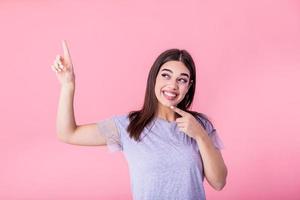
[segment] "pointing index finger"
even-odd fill
[[[187,115],[186,114],[186,112],[174,106],[170,106],[170,108],[180,115],[183,116]]]
[[[67,62],[71,64],[71,58],[69,50],[67,44],[66,40],[63,40],[62,43],[63,48],[64,60],[65,58]]]

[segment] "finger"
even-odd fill
[[[68,48],[67,42],[64,40],[62,42],[63,49],[64,59],[71,67],[72,65],[71,58],[69,49]]]
[[[179,117],[175,120],[177,124],[178,123],[182,123],[185,122],[184,118],[183,117]]]
[[[56,55],[56,59],[57,61],[61,60],[61,56],[60,55]]]
[[[65,68],[61,61],[56,59],[54,62],[54,65],[63,70]],[[58,58],[58,57],[57,56],[57,58]]]
[[[54,65],[59,66],[60,64],[59,60],[55,60],[54,63]]]
[[[183,127],[187,125],[183,122],[177,122],[176,124],[178,125],[176,126]]]
[[[186,116],[188,113],[174,106],[170,106],[170,108],[180,115],[182,116]]]
[[[62,69],[60,68],[58,63],[56,62],[55,61],[54,66],[57,71],[62,71]]]
[[[65,64],[65,61],[62,56],[58,55],[57,54],[55,61],[59,63],[61,63],[62,66],[64,62]]]
[[[185,129],[185,126],[178,126],[177,124],[178,129],[182,131],[186,130]]]
[[[59,68],[59,63],[56,61],[55,60],[54,65],[56,68]]]
[[[185,132],[185,128],[183,127],[178,127],[181,132]]]
[[[53,65],[51,65],[52,70],[56,72],[57,73],[60,71]]]
[[[59,69],[64,70],[65,69],[64,65],[63,65],[60,63],[58,63],[58,65]]]

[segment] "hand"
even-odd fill
[[[65,40],[62,41],[63,53],[63,57],[59,55],[57,55],[53,65],[51,67],[54,72],[55,70],[58,79],[61,84],[61,85],[70,83],[75,84],[75,76],[72,62],[71,58],[67,44]]]
[[[173,106],[170,107],[170,108],[177,113],[183,117],[176,118],[177,127],[178,125],[179,130],[185,133],[191,137],[197,140],[199,135],[205,132],[204,128],[201,126],[197,120],[193,115],[178,108]]]

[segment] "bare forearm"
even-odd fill
[[[56,123],[57,133],[59,138],[64,139],[69,135],[75,131],[76,127],[76,123],[74,113],[73,103],[75,90],[75,85],[74,83],[70,83],[68,84],[62,84],[60,92],[59,104],[58,105],[57,119]]]
[[[213,187],[217,190],[220,190],[225,186],[226,182],[227,172],[227,168],[225,164],[221,154],[220,151],[215,148],[212,142],[209,137],[206,133],[201,133],[197,139],[196,139],[202,158],[204,170],[205,175],[207,180],[210,184]]]

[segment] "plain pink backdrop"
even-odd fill
[[[1,26],[0,49],[1,66],[0,79],[0,100],[1,125],[0,144],[0,199],[10,200],[15,199],[45,200],[68,199],[77,200],[116,199],[131,200],[130,183],[127,164],[121,152],[110,154],[106,147],[87,147],[64,144],[56,139],[55,124],[60,85],[50,67],[56,55],[62,53],[61,40],[67,39],[73,60],[76,75],[75,114],[78,124],[96,122],[116,114],[122,114],[141,107],[144,96],[147,74],[156,57],[163,51],[169,48],[186,48],[194,57],[198,71],[197,92],[192,109],[205,113],[211,117],[225,145],[223,155],[229,170],[227,185],[221,192],[213,191],[206,182],[207,199],[220,199],[224,200],[241,199],[299,199],[300,177],[300,127],[300,97],[299,93],[300,75],[300,2],[295,0],[232,0],[226,1],[208,0],[197,0],[177,1],[173,0],[151,1],[118,0],[106,1],[0,1],[0,22]]]

